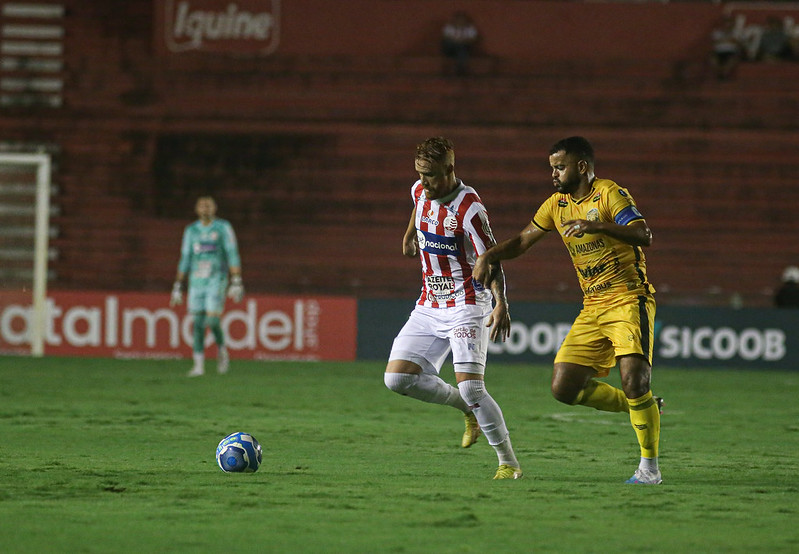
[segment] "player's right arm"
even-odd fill
[[[182,304],[183,299],[182,294],[182,283],[189,269],[191,261],[191,245],[190,230],[188,226],[184,231],[181,246],[181,256],[179,262],[175,280],[173,284],[172,292],[170,302],[170,306]]]
[[[410,257],[416,257],[418,254],[418,246],[416,234],[415,218],[416,210],[415,206],[411,213],[410,220],[403,237],[402,248],[403,255]]]
[[[473,277],[478,281],[485,284],[490,283],[490,272],[492,264],[505,260],[516,258],[524,253],[537,242],[543,238],[547,233],[532,222],[531,222],[516,236],[499,243],[489,249],[478,258],[473,273]]]

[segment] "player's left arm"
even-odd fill
[[[509,334],[511,323],[507,298],[504,271],[499,260],[489,264],[487,283],[485,283],[490,289],[494,299],[494,306],[486,324],[490,329],[490,337],[493,342],[500,338],[504,343]],[[487,212],[482,207],[478,207],[477,211],[470,220],[468,225],[464,225],[464,230],[471,235],[471,239],[478,257],[486,251],[488,247],[496,244],[490,225]]]
[[[633,246],[651,246],[652,242],[652,233],[645,220],[641,219],[634,220],[624,226],[613,222],[591,221],[580,219],[565,221],[563,225],[566,229],[563,235],[569,237],[578,235],[582,233],[593,234],[604,234]]]
[[[490,287],[494,300],[494,307],[486,324],[490,329],[490,337],[493,342],[499,338],[504,342],[509,335],[511,323],[507,298],[504,272],[500,262],[495,262],[490,269]]]
[[[229,266],[228,269],[230,276],[230,283],[228,287],[227,296],[236,302],[240,302],[244,294],[244,290],[242,278],[241,262],[239,253],[237,239],[234,231],[232,225],[227,224],[224,239],[224,246]]]
[[[581,219],[567,221],[562,224],[565,229],[564,235],[568,237],[576,236],[583,233],[594,234],[603,234],[635,247],[651,246],[652,242],[652,233],[645,220],[628,191],[616,185],[610,189],[603,199],[602,206],[600,210],[601,216],[599,221],[589,221]]]

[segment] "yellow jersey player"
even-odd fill
[[[551,388],[553,396],[559,401],[570,405],[579,404],[610,412],[628,412],[640,446],[641,456],[639,466],[627,484],[661,484],[661,475],[658,462],[660,426],[660,399],[653,396],[650,389],[655,313],[654,289],[647,280],[645,259],[642,247],[651,245],[652,233],[629,192],[611,180],[596,178],[594,171],[594,154],[592,145],[584,137],[569,137],[558,142],[551,148],[549,157],[555,193],[542,204],[529,224],[518,235],[487,250],[477,261],[473,273],[475,279],[487,284],[491,264],[521,255],[542,238],[553,231],[560,235],[572,259],[584,296],[583,307],[555,357]],[[618,364],[621,377],[622,391],[596,378],[605,376]]]

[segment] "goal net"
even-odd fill
[[[51,155],[44,153],[0,153],[0,351],[11,353],[29,352],[35,356],[43,356],[47,323],[47,291],[48,277],[53,277],[52,272],[48,272],[49,262],[55,258],[55,251],[49,247],[49,239],[58,232],[50,225],[51,205]]]

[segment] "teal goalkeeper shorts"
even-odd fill
[[[224,310],[227,279],[220,279],[211,281],[202,285],[189,286],[188,303],[188,311],[192,313],[203,312],[207,314],[221,314]]]

